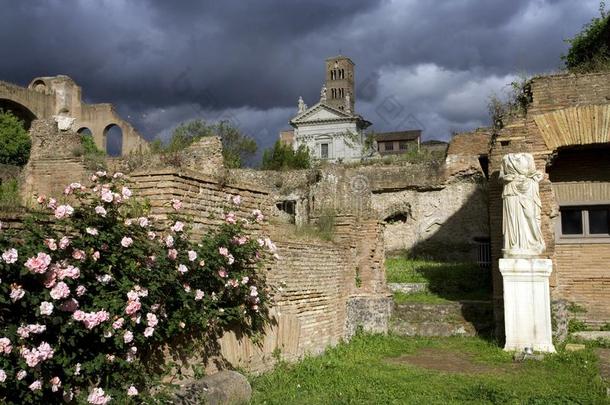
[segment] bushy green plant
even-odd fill
[[[180,349],[191,355],[196,348],[214,341],[224,328],[236,325],[246,336],[260,332],[267,320],[268,289],[257,267],[276,248],[270,240],[247,235],[244,221],[238,220],[233,212],[228,212],[222,225],[197,243],[189,242],[187,221],[179,215],[182,203],[177,200],[167,201],[175,211],[170,217],[171,228],[143,214],[147,205],[136,202],[119,172],[113,176],[98,171],[92,178],[93,188],[74,183],[66,187],[62,201],[42,196],[37,197],[42,209],[26,221],[25,228],[16,232],[0,231],[0,349],[0,401],[7,404],[60,403],[65,399],[85,403],[156,403],[162,398],[163,388],[159,381],[164,372],[164,352]],[[252,221],[262,221],[261,212],[254,211]],[[240,204],[240,197],[235,196],[232,204]]]
[[[26,164],[29,158],[31,146],[31,140],[26,130],[22,121],[9,112],[6,112],[0,109],[0,163],[14,165],[22,166]]]
[[[566,68],[571,71],[581,73],[600,71],[610,69],[610,15],[605,12],[605,4],[602,0],[600,3],[600,15],[592,19],[589,23],[584,26],[582,30],[571,39],[566,41],[571,45],[567,54],[562,56]]]
[[[81,142],[82,154],[85,165],[89,170],[101,170],[106,168],[106,153],[102,150],[98,148],[92,136],[91,135],[81,134]]]
[[[273,147],[264,151],[262,161],[262,170],[276,170],[299,169],[308,169],[311,165],[311,159],[309,151],[306,145],[300,145],[295,152],[291,145],[284,144],[284,143],[278,140]]]

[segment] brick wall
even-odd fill
[[[601,324],[610,320],[610,294],[603,291],[610,282],[610,268],[607,263],[610,258],[610,244],[580,244],[568,245],[555,243],[555,226],[559,208],[552,181],[599,182],[608,180],[607,159],[595,159],[594,155],[600,155],[600,151],[582,154],[577,159],[571,154],[575,147],[595,143],[595,147],[608,146],[598,143],[605,139],[604,128],[598,124],[609,107],[610,93],[610,74],[560,75],[534,78],[531,83],[532,100],[526,116],[513,118],[505,127],[496,133],[491,146],[490,159],[489,206],[491,236],[495,311],[498,330],[503,331],[502,281],[498,266],[502,245],[502,186],[498,178],[502,156],[508,153],[525,152],[534,154],[536,168],[544,173],[544,178],[540,185],[540,194],[542,202],[542,230],[547,248],[544,256],[553,259],[554,268],[550,279],[552,300],[564,299],[584,307],[587,312],[582,318],[592,324]],[[547,118],[549,114],[565,118],[560,125]],[[554,160],[566,153],[567,159]],[[557,161],[556,172],[552,163]],[[559,150],[553,145],[563,145]]]

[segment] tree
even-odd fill
[[[600,16],[594,18],[587,24],[583,28],[575,37],[566,41],[571,45],[567,55],[561,56],[567,69],[574,72],[590,72],[610,69],[610,15],[605,10],[605,4],[602,0],[600,3]]]
[[[158,152],[173,153],[184,149],[196,141],[207,136],[216,136],[220,137],[223,148],[223,158],[226,167],[233,168],[241,167],[244,163],[244,161],[255,154],[257,150],[257,145],[255,140],[248,136],[242,133],[228,121],[221,121],[215,124],[210,124],[201,119],[183,123],[174,129],[171,139],[167,146],[163,146],[160,142],[154,142],[151,146],[153,152]]]
[[[296,151],[290,146],[278,140],[273,147],[264,151],[263,156],[262,169],[267,170],[305,169],[310,167],[311,162],[309,150],[305,145],[300,145]]]
[[[0,163],[4,164],[17,165],[22,166],[26,164],[29,158],[31,146],[31,140],[27,132],[24,127],[23,122],[9,112],[0,111]]]

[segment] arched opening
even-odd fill
[[[44,93],[45,92],[47,88],[46,84],[43,80],[39,79],[35,81],[30,85],[30,88],[38,92]]]
[[[14,101],[6,99],[0,99],[0,110],[5,112],[9,112],[15,116],[22,121],[25,129],[29,130],[30,127],[33,120],[37,118],[35,114],[26,107]]]
[[[109,156],[121,156],[122,154],[123,135],[122,130],[117,124],[109,124],[104,130],[104,137],[106,141],[106,151]]]
[[[78,129],[77,133],[84,136],[91,136],[92,138],[93,134],[92,131],[88,128],[87,127],[83,127],[79,129]]]
[[[384,219],[385,222],[390,224],[395,223],[406,223],[409,217],[409,212],[401,211],[392,214],[388,216]]]

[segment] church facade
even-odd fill
[[[319,102],[309,108],[299,96],[297,116],[290,120],[290,125],[294,128],[292,140],[292,145],[295,150],[302,145],[307,146],[312,156],[317,159],[335,162],[358,160],[363,157],[364,130],[372,124],[354,112],[355,98],[354,73],[354,64],[349,58],[342,56],[326,59],[326,79],[321,91]]]

